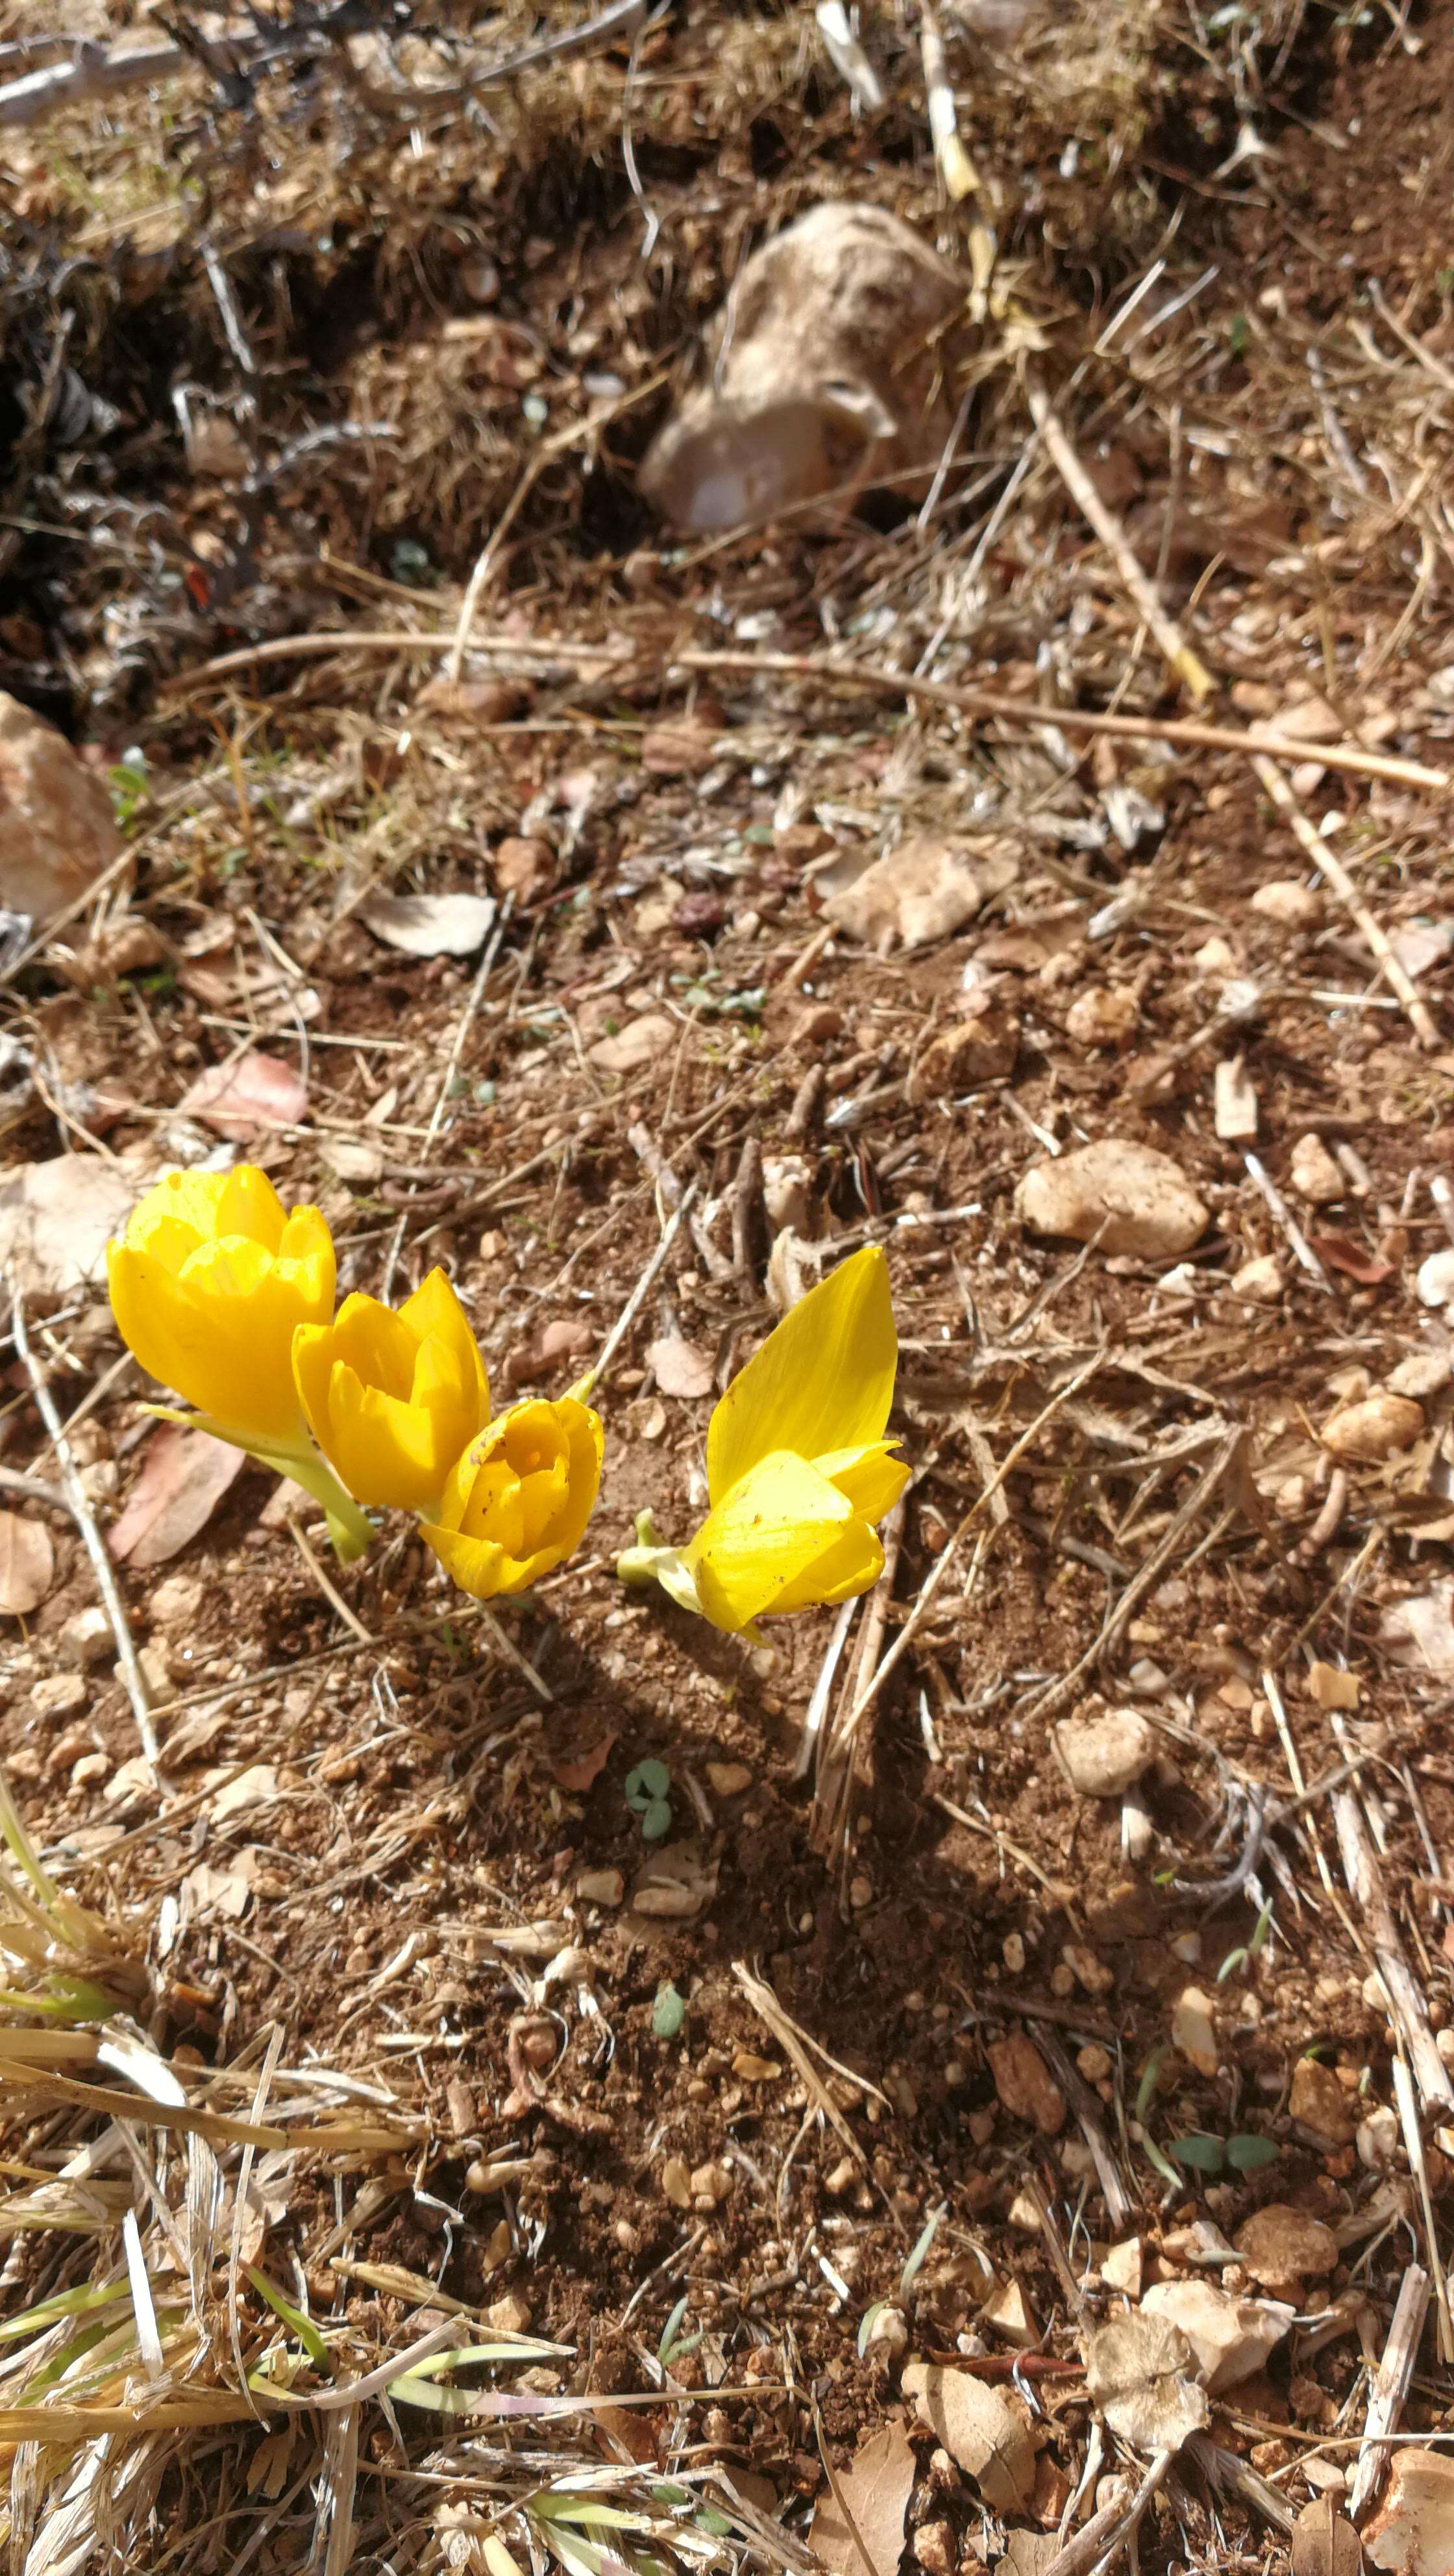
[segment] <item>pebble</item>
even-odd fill
[[[625,1880],[621,1869],[607,1867],[584,1870],[576,1879],[576,1895],[582,1901],[612,1908],[618,1907],[624,1902]]]
[[[60,1717],[72,1715],[85,1705],[89,1695],[86,1683],[79,1673],[59,1673],[39,1679],[32,1687],[30,1694],[31,1706],[42,1716]]]
[[[1004,1076],[1013,1070],[1020,1041],[1020,1016],[1007,1002],[993,1001],[974,1017],[967,1018],[933,1038],[915,1063],[907,1084],[907,1100],[916,1107],[961,1092],[979,1083]]]
[[[1420,1266],[1416,1281],[1417,1293],[1422,1304],[1430,1308],[1441,1309],[1454,1299],[1454,1246],[1431,1253]]]
[[[1353,2142],[1358,2125],[1348,2096],[1333,2069],[1315,2057],[1300,2057],[1293,2071],[1289,2106],[1291,2118],[1312,2133],[1326,2146],[1337,2149]]]
[[[690,2177],[690,2189],[695,2204],[699,2209],[704,2205],[714,2207],[730,2198],[735,2187],[735,2178],[731,2168],[721,2161],[709,2161],[692,2170]]]
[[[1450,1354],[1446,1351],[1429,1350],[1412,1353],[1390,1372],[1387,1382],[1389,1392],[1423,1401],[1435,1396],[1451,1384]]]
[[[1280,879],[1267,882],[1253,894],[1250,901],[1250,909],[1263,917],[1290,928],[1311,929],[1321,921],[1323,909],[1321,899],[1316,890],[1295,879]]]
[[[1320,1136],[1310,1130],[1299,1138],[1293,1146],[1290,1161],[1290,1185],[1306,1200],[1315,1205],[1332,1204],[1346,1197],[1348,1185],[1344,1175]]]
[[[1392,2164],[1399,2143],[1400,2131],[1397,2114],[1391,2106],[1379,2105],[1373,2108],[1357,2126],[1355,2140],[1359,2160],[1367,2170],[1380,2171]]]
[[[152,1594],[148,1607],[149,1616],[153,1624],[166,1629],[195,1627],[201,1615],[204,1595],[201,1581],[192,1575],[175,1574],[164,1579]]]
[[[1216,2076],[1220,2062],[1211,1999],[1197,1986],[1188,1986],[1180,1993],[1172,2013],[1172,2038],[1177,2049],[1198,2072],[1208,2077]]]
[[[1120,2244],[1106,2248],[1099,2265],[1100,2275],[1107,2287],[1120,2291],[1133,2300],[1140,2299],[1143,2270],[1143,2251],[1140,2237],[1134,2237]]]
[[[1016,1216],[1033,1232],[1088,1242],[1100,1235],[1100,1249],[1107,1254],[1155,1260],[1174,1259],[1191,1250],[1207,1226],[1208,1210],[1171,1158],[1157,1149],[1121,1139],[1104,1139],[1032,1166],[1019,1183],[1015,1200]]]
[[[1057,2136],[1066,2118],[1066,2100],[1051,2077],[1036,2045],[1025,2033],[1013,2033],[991,2044],[987,2052],[998,2101],[1010,2115],[1029,2121],[1042,2137]]]
[[[66,1666],[83,1671],[89,1670],[108,1660],[114,1651],[113,1633],[105,1610],[98,1605],[92,1605],[78,1611],[64,1622],[56,1642],[59,1659]]]
[[[1239,2229],[1233,2243],[1252,2278],[1272,2288],[1297,2287],[1307,2278],[1320,2278],[1332,2272],[1340,2258],[1337,2241],[1331,2230],[1313,2216],[1288,2204],[1272,2203],[1252,2215]]]
[[[93,1751],[82,1756],[75,1764],[71,1774],[70,1784],[73,1789],[79,1789],[104,1778],[109,1774],[111,1767],[110,1757],[102,1751]]]
[[[531,2310],[527,2303],[516,2294],[510,2293],[485,2306],[482,2311],[482,2323],[494,2330],[512,2334],[522,2334],[528,2331],[531,2323]]]
[[[1229,1282],[1232,1291],[1243,1299],[1265,1304],[1275,1303],[1282,1297],[1284,1286],[1284,1267],[1276,1255],[1269,1253],[1254,1257],[1239,1268]]]
[[[1160,2282],[1146,2291],[1141,2302],[1142,2312],[1166,2317],[1181,2330],[1191,2345],[1203,2383],[1212,2394],[1231,2387],[1258,2371],[1289,2330],[1296,2311],[1281,2304],[1237,2299],[1209,2281],[1189,2280]]]
[[[906,2350],[909,2338],[907,2322],[901,2310],[891,2305],[885,2305],[879,2309],[866,2337],[866,2349],[877,2351],[882,2359],[899,2359]]]
[[[1113,2062],[1109,2052],[1099,2043],[1091,2042],[1083,2045],[1077,2053],[1076,2061],[1077,2069],[1085,2081],[1092,2084],[1098,2084],[1109,2079]]]
[[[953,2527],[949,2521],[936,2519],[921,2524],[913,2537],[913,2555],[919,2566],[925,2570],[925,2576],[953,2576],[957,2565],[957,2544]]]
[[[1324,1447],[1338,1460],[1353,1463],[1375,1463],[1414,1444],[1426,1426],[1422,1407],[1413,1398],[1379,1390],[1358,1401],[1340,1406],[1323,1427],[1320,1436]]]
[[[1012,1932],[1004,1938],[1001,1946],[1003,1963],[1008,1973],[1016,1977],[1023,1973],[1026,1965],[1026,1950],[1022,1935],[1017,1932]]]
[[[1053,1751],[1073,1788],[1085,1797],[1117,1798],[1134,1785],[1150,1765],[1156,1750],[1156,1735],[1148,1721],[1133,1709],[1121,1708],[1090,1716],[1071,1716],[1052,1729]]]
[[[1120,1049],[1128,1044],[1139,1024],[1141,1011],[1134,995],[1126,989],[1094,988],[1079,995],[1071,1005],[1066,1018],[1067,1033],[1077,1044],[1088,1047]]]
[[[665,2197],[676,2207],[684,2210],[690,2207],[692,2196],[692,2178],[690,2170],[680,2156],[672,2156],[663,2163],[660,2175],[660,2187]]]
[[[1235,974],[1238,963],[1236,953],[1221,935],[1213,935],[1194,952],[1191,961],[1203,978]]]
[[[724,1797],[739,1795],[752,1785],[753,1773],[747,1764],[709,1761],[706,1766],[708,1781],[715,1794]]]

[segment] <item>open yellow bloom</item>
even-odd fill
[[[292,1340],[292,1370],[304,1414],[320,1447],[350,1492],[363,1504],[434,1514],[452,1465],[490,1417],[490,1399],[484,1366],[463,1307],[443,1271],[436,1267],[397,1311],[360,1293],[346,1298],[332,1324],[299,1326]]]
[[[555,1402],[530,1399],[513,1407],[485,1429],[460,1458],[447,1483],[436,1524],[424,1524],[422,1534],[460,1588],[479,1600],[519,1593],[571,1555],[581,1539],[595,1503],[603,1453],[603,1430],[596,1412],[570,1396]]]
[[[229,1172],[170,1172],[147,1193],[130,1215],[123,1238],[106,1247],[112,1311],[123,1339],[145,1370],[209,1416],[207,1428],[245,1448],[276,1452],[307,1444],[291,1364],[292,1335],[300,1324],[319,1324],[333,1311],[336,1260],[328,1226],[317,1208],[304,1205],[286,1214],[267,1176],[258,1168],[242,1164]]]
[[[874,1528],[900,1496],[909,1474],[885,1436],[897,1365],[897,1346],[885,1255],[874,1246],[853,1255],[796,1305],[731,1383],[713,1415],[706,1446],[710,1515],[688,1547],[650,1568],[672,1596],[732,1634],[762,1617],[840,1601],[869,1589],[883,1568],[883,1552]]]

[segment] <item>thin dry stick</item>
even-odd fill
[[[939,170],[950,199],[956,203],[980,190],[980,177],[960,137],[954,94],[949,79],[942,35],[932,0],[920,0],[920,38],[930,130]]]
[[[66,1501],[80,1529],[116,1644],[118,1669],[131,1702],[143,1750],[155,1780],[161,1781],[161,1758],[152,1720],[150,1701],[114,1572],[92,1513],[63,1426],[48,1385],[32,1351],[20,1296],[11,1282],[12,1332],[16,1349],[29,1378],[34,1398],[52,1444]]]
[[[1445,2267],[1440,2255],[1430,2180],[1417,2099],[1407,2059],[1400,2053],[1393,2058],[1392,2073],[1395,2100],[1406,2148],[1417,2187],[1437,2315],[1438,2360],[1446,2366],[1454,2357],[1454,2320],[1451,2316]]]
[[[1434,1052],[1442,1043],[1438,1027],[1380,925],[1364,903],[1349,875],[1322,835],[1315,829],[1282,773],[1259,751],[1253,755],[1253,766],[1260,783],[1330,887],[1349,912],[1390,985],[1406,1011],[1422,1047]]]
[[[290,1513],[286,1516],[288,1529],[316,1587],[360,1643],[369,1646],[377,1642],[336,1588],[314,1554],[296,1517]]]
[[[1355,1789],[1345,1789],[1332,1796],[1333,1817],[1345,1876],[1367,1934],[1375,1962],[1389,2000],[1392,2017],[1401,2036],[1425,2109],[1447,2117],[1454,2111],[1454,2087],[1437,2049],[1424,2005],[1406,1959]]]
[[[1007,1454],[991,1483],[982,1489],[932,1565],[895,1643],[861,1690],[845,1723],[846,1734],[856,1728],[921,1626],[962,1541],[980,1511],[985,1508],[1042,1429],[1104,1365],[1107,1347],[1101,1346],[1086,1365],[1053,1397]]]
[[[860,1775],[859,1728],[850,1709],[846,1717],[841,1706],[822,1738],[809,1827],[811,1845],[820,1851],[846,1842],[853,1780]],[[882,1531],[883,1565],[869,1600],[855,1655],[845,1682],[844,1700],[850,1700],[860,1675],[873,1670],[882,1646],[900,1553],[905,1517],[905,1496],[899,1496]]]
[[[772,1989],[748,1969],[744,1961],[733,1964],[733,1974],[749,2004],[793,2063],[811,2103],[829,2123],[860,2168],[867,2170],[867,2156],[813,2063],[801,2034],[779,2003]],[[850,2074],[830,2059],[828,2063],[852,2082],[871,2092],[876,2091],[864,2078]]]
[[[1402,2280],[1385,2349],[1371,2383],[1362,2449],[1349,2498],[1348,2511],[1355,2520],[1368,2504],[1388,2462],[1383,2440],[1396,2426],[1410,2383],[1430,2295],[1430,2276],[1418,2265],[1410,2265]]]
[[[1156,587],[1146,573],[1115,516],[1088,475],[1043,389],[1032,382],[1026,387],[1029,406],[1042,441],[1077,506],[1112,557],[1136,611],[1156,641],[1166,661],[1196,703],[1203,701],[1213,690],[1213,680],[1164,607]]]
[[[602,647],[491,634],[472,636],[470,651],[543,663],[572,662],[601,680],[646,667],[768,679],[791,678],[921,701],[963,717],[1000,719],[1027,730],[1052,722],[1059,730],[1281,760],[1293,766],[1312,760],[1329,769],[1445,792],[1454,784],[1450,772],[1358,746],[1291,741],[1266,728],[1252,731],[1193,720],[1078,709],[923,679],[919,676],[825,656],[641,647],[624,653]],[[263,640],[229,652],[159,683],[159,694],[180,693],[265,663],[322,657],[342,651],[381,651],[430,657],[452,649],[453,635],[409,630],[339,630]]]
[[[1097,2514],[1048,2564],[1043,2576],[1089,2576],[1089,2571],[1108,2560],[1132,2539],[1153,2497],[1165,2480],[1176,2454],[1171,2449],[1157,2452],[1129,2505],[1115,2506]]]

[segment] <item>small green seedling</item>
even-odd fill
[[[625,1801],[639,1817],[643,1837],[648,1843],[663,1840],[671,1828],[672,1812],[669,1800],[671,1781],[668,1767],[659,1760],[649,1759],[636,1766],[628,1775],[624,1787]]]

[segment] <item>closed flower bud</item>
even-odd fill
[[[290,1363],[293,1337],[299,1325],[317,1325],[331,1313],[335,1286],[335,1252],[323,1215],[312,1205],[285,1212],[270,1181],[259,1169],[245,1164],[227,1172],[170,1172],[145,1195],[130,1216],[123,1237],[106,1248],[112,1311],[123,1340],[147,1372],[196,1407],[217,1434],[247,1448],[284,1451],[307,1441]]]
[[[423,1535],[459,1587],[479,1600],[519,1593],[570,1556],[579,1543],[595,1503],[603,1453],[602,1427],[594,1410],[568,1396],[556,1402],[526,1401],[508,1410],[471,1442],[449,1477],[436,1523],[423,1526]]]

